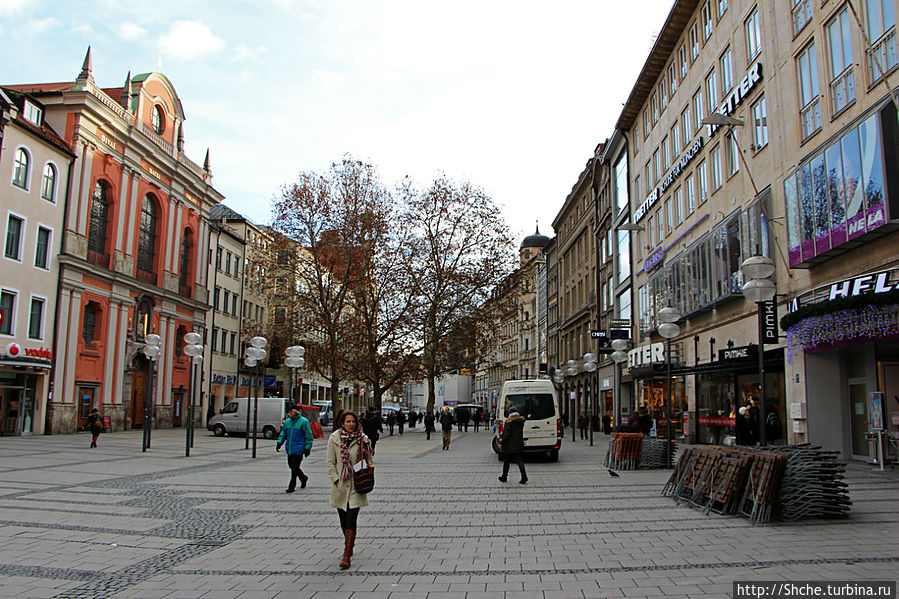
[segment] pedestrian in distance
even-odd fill
[[[332,482],[330,497],[330,505],[337,509],[345,543],[343,555],[339,564],[341,569],[350,568],[357,529],[357,520],[360,508],[368,505],[367,494],[356,493],[354,485],[354,466],[364,458],[370,468],[375,469],[372,460],[373,452],[369,438],[362,432],[356,414],[351,411],[345,411],[338,422],[338,428],[329,436],[327,455],[329,477]]]
[[[388,413],[386,419],[386,423],[388,427],[390,437],[394,435],[394,428],[397,421],[397,417],[395,412],[392,411]]]
[[[303,489],[307,486],[308,477],[301,469],[302,459],[310,455],[313,442],[313,436],[308,419],[300,415],[299,409],[295,405],[291,405],[288,410],[288,416],[283,422],[276,446],[276,451],[280,451],[281,447],[284,446],[291,475],[290,481],[285,493],[291,493],[295,492],[297,479],[299,479]]]
[[[516,410],[512,409],[503,424],[503,432],[500,441],[500,447],[503,458],[503,467],[502,474],[498,480],[506,483],[511,461],[515,461],[518,466],[521,476],[519,484],[527,484],[528,478],[522,458],[524,450],[524,439],[523,434],[525,419]]]
[[[97,448],[98,446],[97,442],[100,434],[106,431],[103,419],[97,408],[93,408],[88,418],[88,426],[92,436],[92,440],[89,448]]]
[[[426,440],[430,440],[431,433],[434,429],[435,419],[433,412],[429,411],[424,415],[424,423],[426,435]]]
[[[410,429],[414,429],[416,424],[418,420],[418,416],[417,412],[413,410],[413,411],[410,412],[409,417],[409,427]]]
[[[407,416],[402,410],[397,413],[397,422],[399,435],[403,435],[405,425],[407,421]]]
[[[442,430],[442,450],[448,450],[450,445],[452,432],[452,428],[454,421],[453,415],[448,408],[445,407],[443,412],[440,417],[440,422]]]
[[[588,437],[588,431],[589,421],[585,412],[582,412],[578,419],[577,425],[579,430],[580,438],[582,440],[586,440]]]
[[[472,419],[474,428],[474,432],[478,432],[481,420],[481,416],[480,411],[475,411],[472,415]]]
[[[381,418],[376,409],[371,405],[363,416],[361,424],[363,432],[370,439],[373,453],[375,452],[376,444],[383,430]]]

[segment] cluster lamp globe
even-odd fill
[[[628,361],[628,356],[627,352],[620,350],[616,350],[610,356],[613,361],[619,364]]]
[[[658,315],[660,322],[665,323],[674,323],[681,318],[681,314],[676,308],[672,307],[665,307],[660,310]]]
[[[754,303],[762,303],[770,300],[775,296],[776,292],[775,282],[768,278],[761,279],[749,279],[742,287],[742,291],[745,298]]]
[[[247,358],[257,361],[261,361],[265,359],[268,353],[265,350],[255,346],[246,348],[246,354]]]
[[[775,270],[774,262],[769,258],[762,256],[751,256],[744,261],[741,265],[741,270],[746,280],[757,279],[768,279],[774,274]]]
[[[304,358],[300,357],[292,356],[288,356],[284,361],[285,366],[292,368],[302,368],[305,362]]]
[[[298,345],[286,347],[284,354],[288,357],[295,357],[300,358],[305,355],[305,347]]]
[[[157,334],[150,333],[146,335],[144,339],[146,345],[158,347],[161,343],[161,337]]]
[[[269,344],[266,338],[260,336],[256,336],[250,339],[250,345],[254,348],[263,349]]]
[[[196,345],[201,343],[203,337],[199,333],[195,332],[190,332],[185,334],[183,339],[185,343],[191,345]]]
[[[159,357],[160,353],[160,347],[157,345],[144,345],[143,351],[147,358],[155,361]]]
[[[244,361],[245,366],[252,368],[256,366],[257,364],[257,360],[247,357]]]
[[[666,322],[658,325],[658,331],[661,336],[666,339],[672,339],[680,334],[680,328],[677,324],[670,322]]]

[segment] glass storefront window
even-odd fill
[[[790,266],[796,266],[885,224],[891,218],[886,209],[884,184],[886,164],[883,149],[882,121],[877,113],[873,115],[803,163],[785,179],[784,186]]]
[[[641,380],[638,386],[637,407],[646,407],[649,414],[653,419],[657,436],[664,438],[667,433],[667,412],[668,408],[667,397],[667,379],[662,377]],[[683,434],[683,415],[688,409],[686,394],[685,380],[683,376],[672,376],[672,393],[674,401],[671,407],[672,417],[672,435],[675,439]]]

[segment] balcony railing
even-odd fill
[[[820,129],[822,125],[821,117],[820,102],[817,97],[807,104],[800,112],[802,139],[805,140]]]
[[[831,82],[832,102],[833,113],[837,114],[850,104],[854,102],[856,98],[854,80],[854,68],[851,64]]]
[[[157,274],[152,272],[146,271],[138,268],[136,272],[137,277],[136,278],[141,281],[153,285],[157,285]]]
[[[154,131],[150,127],[143,123],[140,123],[140,131],[158,146],[164,150],[169,156],[174,155],[174,149],[172,144],[163,138]]]
[[[87,251],[87,260],[94,265],[99,266],[105,268],[109,268],[110,259],[110,255],[106,253],[99,252],[89,249]]]
[[[886,33],[873,43],[871,49],[867,52],[868,76],[868,83],[872,84],[878,81],[887,73],[888,73],[899,64],[899,51],[897,51],[896,31],[894,26],[889,29]]]

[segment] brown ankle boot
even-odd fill
[[[350,535],[349,546],[349,556],[353,556],[354,545],[356,536],[356,531],[354,530],[349,530],[351,531],[346,531],[351,534]]]
[[[351,563],[353,537],[356,531],[344,530],[345,540],[345,544],[343,556],[339,564],[340,569],[346,569],[350,567]]]

